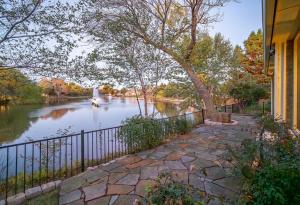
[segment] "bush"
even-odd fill
[[[265,88],[255,84],[251,84],[241,83],[237,85],[229,91],[229,95],[236,99],[238,99],[242,106],[244,107],[253,104],[257,103],[259,100],[260,99],[267,98],[269,95]]]
[[[161,124],[157,122],[150,118],[146,117],[136,116],[132,116],[134,117],[129,118],[122,122],[123,126],[121,130],[121,135],[120,135],[125,142],[128,146],[130,150],[135,151],[145,149],[149,149],[154,147],[158,145],[162,142],[162,138],[163,128]]]
[[[283,205],[296,204],[300,204],[300,156],[298,140],[291,132],[287,124],[277,122],[270,116],[264,116],[260,122],[265,130],[258,141],[254,140],[247,140],[243,142],[241,148],[236,151],[229,150],[235,162],[235,174],[243,177],[244,181],[243,197],[242,197],[240,202],[243,204],[264,205],[273,204]]]
[[[192,128],[191,122],[190,124],[189,121],[184,117],[181,118],[177,118],[175,121],[176,132],[180,134],[185,134],[189,132]]]
[[[192,194],[193,190],[192,190],[191,186],[180,183],[173,180],[172,175],[168,173],[164,173],[160,175],[156,181],[156,185],[155,185],[151,187],[147,187],[146,191],[147,193],[147,199],[150,205],[177,205],[181,204],[186,205],[201,205],[201,203],[194,200],[193,201]]]
[[[191,130],[192,126],[190,122],[185,118],[185,116],[173,118],[163,119],[157,119],[155,120],[151,118],[147,117],[138,116],[134,116],[129,118],[122,122],[123,127],[122,127],[120,135],[122,139],[128,146],[130,152],[141,151],[139,150],[150,149],[157,146],[162,143],[165,138],[171,135],[178,134],[185,134]]]

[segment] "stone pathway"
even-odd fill
[[[135,199],[140,200],[145,205],[145,187],[155,184],[155,180],[160,172],[169,172],[180,182],[189,184],[199,191],[196,197],[200,197],[199,193],[208,200],[208,205],[223,204],[230,204],[236,200],[238,196],[240,188],[239,179],[235,178],[230,175],[230,170],[231,164],[223,158],[227,145],[235,146],[240,144],[243,139],[254,137],[258,132],[255,121],[251,116],[233,115],[233,119],[239,121],[238,125],[202,125],[198,128],[194,129],[190,134],[179,136],[154,149],[145,151],[118,159],[108,164],[90,168],[86,172],[63,181],[61,186],[59,203],[62,205],[66,204],[83,205],[132,205]]]

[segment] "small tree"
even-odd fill
[[[261,86],[254,84],[252,84],[242,83],[238,85],[230,90],[229,93],[232,97],[238,100],[239,100],[240,104],[242,107],[243,108],[248,105],[250,105],[254,103],[257,103],[259,100],[260,99],[268,97],[268,93],[267,93],[266,89]]]

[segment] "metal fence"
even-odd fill
[[[218,110],[218,111],[232,113],[242,113],[246,111],[242,109],[240,104],[238,103],[235,104],[227,105],[220,106],[215,108]],[[265,102],[262,102],[262,104],[256,104],[255,111],[252,110],[253,114],[256,113],[264,114],[268,112],[267,105]]]
[[[109,128],[85,132],[83,129],[80,133],[46,139],[38,140],[3,146],[0,147],[0,199],[6,199],[10,196],[21,192],[25,192],[26,189],[52,181],[69,177],[84,171],[87,167],[92,166],[99,165],[121,156],[141,150],[141,145],[139,141],[134,144],[130,143],[123,137],[128,135],[128,133],[124,135],[124,126],[118,126]],[[160,133],[156,133],[155,137],[165,139],[175,135],[178,131],[176,128],[176,121],[179,119],[185,119],[193,127],[204,122],[203,111],[191,113],[172,117],[153,120],[160,129]],[[144,137],[145,129],[139,137]],[[140,127],[143,128],[142,122]]]

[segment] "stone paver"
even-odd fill
[[[99,183],[101,184],[96,184],[89,186],[83,188],[83,191],[85,195],[85,201],[89,201],[100,197],[105,195],[106,191],[106,183]]]
[[[107,195],[114,195],[119,194],[117,195],[124,194],[128,194],[134,190],[134,186],[126,185],[108,185]]]
[[[129,174],[127,175],[116,182],[116,184],[131,185],[136,185],[139,179],[140,175],[138,174]]]
[[[240,180],[231,176],[229,171],[232,166],[230,162],[226,161],[224,154],[228,145],[239,146],[244,139],[253,138],[258,132],[255,120],[251,116],[233,115],[233,119],[239,123],[236,125],[202,125],[192,131],[191,133],[167,140],[166,143],[154,149],[141,152],[133,155],[129,155],[115,160],[107,164],[96,167],[90,168],[85,172],[81,174],[65,180],[61,183],[60,196],[60,204],[77,204],[92,205],[96,204],[111,205],[132,205],[137,199],[141,204],[145,204],[145,187],[154,185],[159,174],[163,172],[170,172],[174,180],[191,185],[196,191],[193,197],[198,198],[204,197],[209,205],[231,204],[237,199],[241,186]]]

